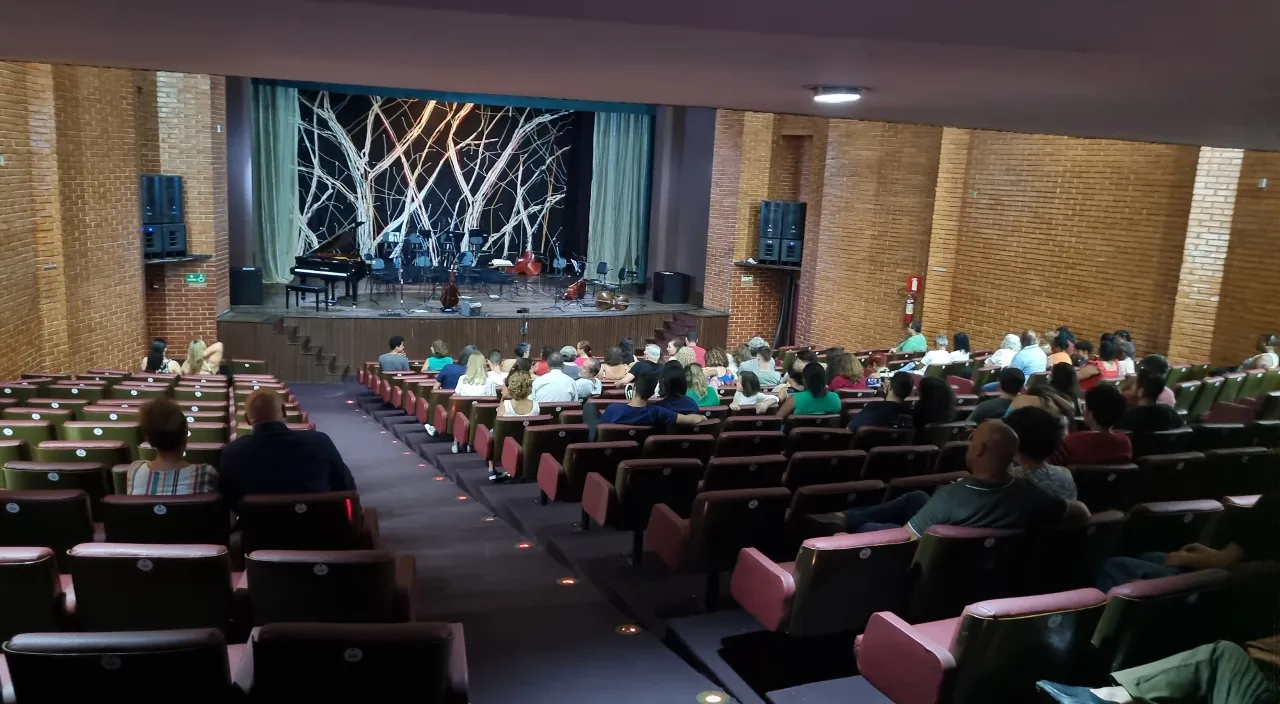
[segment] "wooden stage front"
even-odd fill
[[[286,311],[283,285],[267,285],[262,306],[235,306],[218,318],[218,335],[231,357],[266,360],[272,373],[285,380],[300,382],[332,381],[354,372],[359,365],[387,351],[387,340],[393,335],[403,336],[411,358],[425,358],[434,339],[444,340],[452,353],[471,343],[485,352],[495,348],[510,356],[514,344],[527,341],[536,353],[543,345],[562,346],[588,339],[598,355],[625,337],[630,337],[640,346],[670,323],[696,323],[703,347],[725,346],[729,314],[691,305],[657,304],[645,296],[630,294],[633,302],[627,311],[597,311],[592,301],[587,305],[563,304],[560,309],[551,308],[556,300],[536,289],[505,291],[500,299],[471,294],[483,303],[484,315],[473,317],[441,312],[437,301],[423,302],[425,293],[406,286],[404,311],[397,296],[379,295],[376,302],[362,294],[357,305],[344,298],[338,306],[316,312],[313,300],[297,309],[291,303]],[[516,312],[527,307],[528,313]]]

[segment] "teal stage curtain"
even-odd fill
[[[281,283],[292,279],[289,272],[299,248],[298,199],[298,134],[300,118],[297,89],[255,83],[253,87],[253,178],[254,216],[256,232],[255,264],[262,269],[264,282]]]
[[[621,269],[637,269],[643,278],[646,270],[652,130],[652,116],[627,113],[596,113],[594,119],[592,179],[590,193],[587,278],[594,277],[599,262],[608,262],[610,281],[616,282],[616,272]]]

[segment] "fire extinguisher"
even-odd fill
[[[904,314],[904,327],[910,325],[914,318],[915,314],[915,303],[916,301],[915,294],[910,292],[906,294]]]

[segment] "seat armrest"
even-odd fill
[[[956,662],[945,644],[934,643],[892,612],[879,612],[872,615],[856,650],[856,660],[860,674],[896,704],[933,704],[944,700],[951,687]]]
[[[550,453],[542,453],[537,469],[536,481],[541,491],[549,499],[553,501],[556,497],[562,470],[562,464]]]
[[[466,654],[464,630],[462,623],[450,623],[449,625],[453,631],[452,650],[450,661],[450,674],[449,689],[446,695],[446,703],[451,704],[467,704],[469,700],[469,675]]]
[[[795,590],[795,582],[792,573],[766,557],[755,548],[746,548],[740,551],[735,568],[732,574],[731,593],[738,604],[769,630],[776,631],[781,630],[788,619]]]
[[[447,403],[441,403],[436,406],[433,413],[433,425],[437,433],[445,433],[448,428],[448,412]]]
[[[247,694],[251,691],[254,678],[253,647],[260,631],[260,627],[254,627],[251,631],[239,662],[231,662],[230,667],[233,683]]]
[[[514,437],[508,436],[504,438],[503,446],[501,449],[501,465],[504,471],[513,477],[518,477],[520,468],[520,458],[522,451],[522,447],[520,443],[516,441]]]
[[[412,601],[416,572],[416,562],[413,554],[403,554],[396,557],[395,566],[396,588],[397,588],[395,609],[402,622],[409,623],[414,621],[414,615]]]
[[[483,424],[478,424],[475,430],[475,444],[473,449],[481,459],[487,462],[491,461],[492,455],[492,430],[487,426]]]
[[[599,525],[607,525],[611,515],[613,515],[617,500],[616,490],[613,484],[602,475],[596,472],[590,472],[586,478],[582,500],[582,510]]]
[[[376,508],[362,508],[362,524],[361,533],[359,537],[359,542],[362,548],[367,549],[380,549],[381,545],[380,530],[378,515]]]
[[[650,550],[658,554],[659,558],[671,569],[678,569],[684,565],[690,551],[691,529],[690,521],[681,517],[665,504],[658,504],[653,507],[645,535],[645,541]]]

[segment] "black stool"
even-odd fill
[[[322,300],[327,311],[329,307],[328,292],[327,286],[321,285],[312,285],[296,283],[291,283],[286,285],[285,289],[286,293],[286,309],[289,309],[289,295],[292,291],[294,298],[294,307],[300,307],[299,300],[300,295],[309,293],[315,295],[316,309],[318,312]]]

